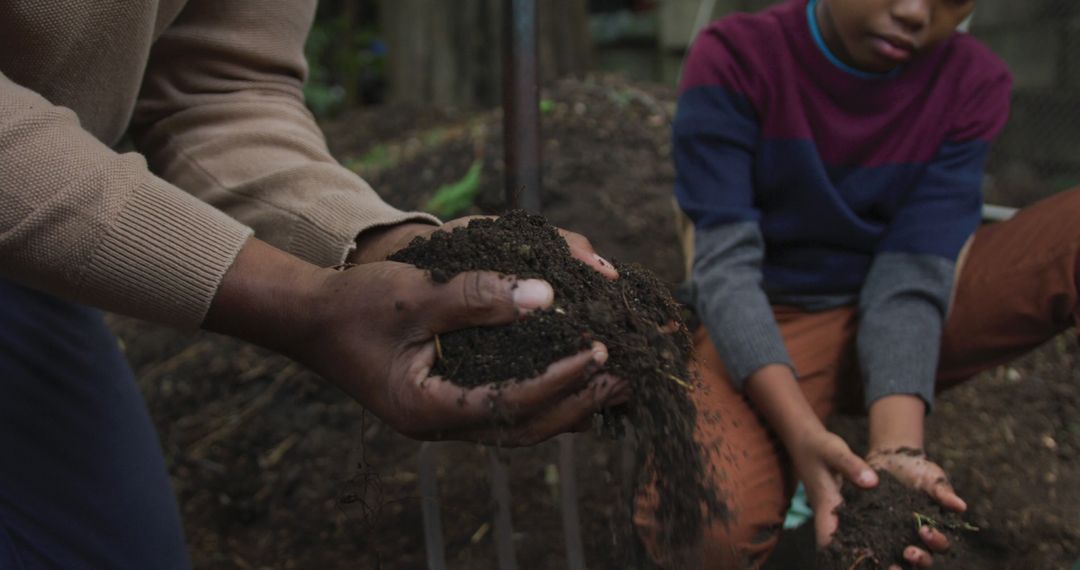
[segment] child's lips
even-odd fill
[[[871,44],[875,52],[887,59],[897,62],[905,62],[911,58],[915,50],[914,44],[906,39],[883,36],[871,36]]]

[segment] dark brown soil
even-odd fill
[[[817,568],[823,570],[887,570],[891,565],[904,566],[903,551],[907,546],[921,544],[917,531],[920,526],[929,525],[946,535],[950,541],[950,550],[936,555],[935,563],[945,568],[977,570],[984,567],[984,561],[971,560],[969,537],[979,529],[965,521],[959,516],[942,508],[925,493],[909,489],[886,472],[879,472],[880,484],[871,490],[862,490],[846,483],[842,492],[845,501],[837,510],[839,527],[829,546],[819,552]]]
[[[414,569],[426,567],[417,484],[417,444],[384,427],[338,390],[280,357],[222,336],[181,332],[116,317],[111,322],[122,339],[160,435],[183,515],[194,566],[200,569],[289,568],[350,569]],[[944,468],[969,507],[968,519],[981,529],[974,550],[988,554],[987,570],[1070,570],[1080,555],[1080,356],[1073,332],[1006,367],[1000,367],[942,395],[928,421],[927,454]],[[674,174],[668,150],[673,89],[604,78],[559,83],[543,91],[555,109],[543,114],[545,215],[552,224],[586,234],[605,258],[640,262],[670,285],[682,278],[682,262],[674,231],[671,202]],[[414,128],[409,113],[373,108],[334,124],[330,142],[338,158],[356,167],[388,201],[408,209],[422,204],[439,185],[462,178],[481,148],[484,162],[481,187],[484,203],[468,213],[502,211],[498,114],[422,116]],[[471,444],[439,443],[436,461],[448,566],[454,569],[496,569],[491,527],[493,507],[485,451]],[[625,569],[634,545],[626,541],[625,465],[633,462],[612,439],[583,433],[574,437],[583,542],[588,569]],[[522,570],[566,568],[557,484],[552,484],[558,448],[552,441],[533,448],[505,450],[511,487],[517,563]],[[841,416],[829,424],[858,450],[865,447],[865,419]],[[772,568],[805,570],[815,566],[811,533],[807,548],[791,548]],[[377,141],[398,162],[361,161]],[[364,477],[351,485],[358,463],[365,464]],[[806,537],[805,530],[784,537]]]
[[[554,305],[509,325],[460,330],[440,335],[440,357],[432,371],[460,385],[469,386],[534,377],[555,361],[585,349],[594,339],[607,345],[610,356],[603,370],[630,381],[635,395],[631,403],[609,416],[609,423],[621,421],[624,415],[634,427],[638,449],[638,484],[658,479],[658,520],[663,530],[661,540],[680,547],[700,534],[702,503],[715,515],[724,516],[716,490],[705,482],[702,450],[693,439],[696,411],[688,395],[693,383],[688,366],[691,349],[689,333],[679,318],[679,309],[664,285],[643,266],[613,262],[621,277],[612,281],[573,257],[563,237],[541,217],[518,210],[496,219],[478,219],[450,232],[436,232],[428,239],[419,238],[389,258],[430,270],[433,279],[442,283],[467,270],[490,270],[525,278],[544,278],[555,290]]]

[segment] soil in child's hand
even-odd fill
[[[963,521],[958,514],[945,510],[925,492],[907,488],[889,473],[879,470],[880,485],[865,491],[846,482],[843,491],[844,503],[838,508],[839,526],[830,544],[818,553],[816,568],[820,570],[867,570],[886,569],[893,565],[903,568],[911,567],[903,558],[903,550],[910,545],[924,547],[918,533],[919,525],[930,525],[947,536],[950,542],[950,549],[943,553],[933,553],[936,568],[972,570],[981,567],[981,563],[967,560],[968,542],[976,537],[977,529]]]
[[[419,238],[389,259],[430,270],[434,281],[445,282],[462,272],[476,270],[495,271],[523,278],[543,278],[551,284],[555,292],[554,305],[508,325],[465,329],[439,335],[439,356],[432,372],[462,386],[473,386],[532,378],[543,372],[549,364],[588,348],[595,339],[608,346],[609,358],[602,370],[631,382],[633,393],[630,403],[607,415],[609,420],[619,421],[625,415],[633,426],[637,442],[638,486],[656,478],[659,502],[656,514],[661,530],[660,543],[675,547],[688,545],[701,536],[702,508],[710,516],[724,516],[723,505],[705,475],[703,452],[693,438],[696,412],[688,394],[693,384],[688,365],[691,351],[690,337],[679,316],[679,310],[663,283],[639,265],[614,263],[621,277],[613,281],[571,256],[565,240],[541,217],[516,210],[496,219],[478,219],[450,232],[436,232],[427,240]]]

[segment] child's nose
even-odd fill
[[[892,14],[893,18],[903,25],[908,32],[917,32],[926,27],[929,23],[931,12],[931,0],[896,0],[893,4]]]

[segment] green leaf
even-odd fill
[[[373,147],[362,156],[358,158],[349,158],[344,161],[345,167],[362,175],[369,174],[374,171],[396,166],[397,162],[397,157],[391,153],[388,147],[379,143]]]
[[[479,190],[481,174],[483,164],[483,160],[476,160],[462,178],[456,182],[439,187],[425,206],[425,210],[443,218],[452,218],[472,206]]]
[[[539,110],[541,114],[549,114],[554,110],[555,106],[555,101],[548,99],[543,99],[539,101]]]

